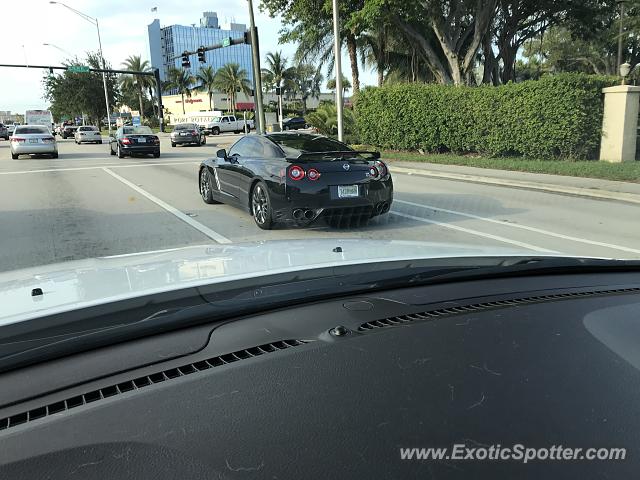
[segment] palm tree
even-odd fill
[[[240,68],[240,66],[236,63],[229,63],[220,68],[215,75],[214,88],[227,94],[228,102],[230,102],[233,113],[235,116],[237,92],[242,92],[247,96],[250,94],[251,84],[248,78],[246,70]]]
[[[293,81],[295,85],[295,92],[300,95],[303,107],[303,115],[306,115],[307,111],[307,98],[319,98],[323,76],[319,68],[316,68],[309,64],[304,63],[297,66],[294,73]]]
[[[292,79],[295,69],[287,66],[288,62],[287,58],[282,56],[282,51],[277,52],[267,52],[266,61],[267,68],[262,70],[262,74],[271,80],[275,87],[283,86],[285,87],[291,87],[291,84],[286,84]]]
[[[149,87],[151,77],[142,75],[129,75],[127,74],[120,77],[120,82],[123,89],[136,91],[138,96],[140,113],[142,118],[144,115],[144,105],[143,101],[145,89]],[[140,55],[134,55],[128,57],[122,64],[125,70],[141,72],[146,72],[150,71],[150,66],[148,60],[142,61]]]
[[[185,111],[184,103],[185,95],[189,98],[191,97],[191,92],[192,86],[195,80],[188,70],[185,70],[174,68],[169,69],[168,82],[168,87],[175,89],[181,94],[183,115]]]
[[[206,67],[201,67],[200,70],[196,76],[196,80],[200,82],[199,90],[203,92],[207,92],[209,100],[209,109],[213,111],[213,94],[215,90],[215,77],[216,73],[210,65]]]
[[[342,84],[343,96],[346,91],[347,90],[351,88],[352,86],[350,82],[346,77],[342,76]],[[336,79],[334,78],[330,78],[326,84],[326,88],[335,92],[336,88]]]

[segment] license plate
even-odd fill
[[[29,139],[29,143],[35,144],[38,143],[38,139]]]
[[[178,135],[183,136],[187,136],[190,134],[186,133],[181,133]]]
[[[359,196],[358,185],[347,185],[343,186],[341,185],[337,187],[338,189],[338,197],[341,198],[346,198],[355,197]]]
[[[142,137],[140,137],[137,139],[138,143],[146,143],[146,138]]]

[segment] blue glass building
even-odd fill
[[[229,29],[220,29],[216,12],[204,12],[200,22],[200,26],[191,26],[173,25],[165,27],[160,27],[160,21],[156,18],[148,27],[148,35],[152,68],[159,68],[161,80],[165,81],[170,67],[182,68],[180,55],[185,51],[196,51],[199,46],[205,46],[222,43],[224,38],[242,39],[247,28],[244,24],[230,24]],[[229,63],[238,63],[242,69],[246,70],[249,80],[253,85],[252,56],[251,45],[245,44],[240,44],[205,52],[206,63],[200,63],[196,54],[190,56],[191,65],[190,70],[192,75],[196,75],[201,66],[212,66],[214,71]],[[164,94],[173,94],[177,92],[169,91]]]

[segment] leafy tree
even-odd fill
[[[246,70],[240,68],[239,64],[233,63],[229,63],[220,68],[216,73],[215,78],[215,88],[220,91],[226,93],[229,102],[234,115],[237,104],[237,92],[242,92],[246,95],[250,95],[251,84],[248,78]]]
[[[209,109],[213,111],[213,94],[215,91],[215,72],[211,66],[201,67],[196,77],[196,81],[200,82],[198,89],[203,92],[207,92],[209,100]]]
[[[168,73],[168,80],[166,86],[172,89],[176,89],[181,96],[183,114],[185,114],[185,95],[190,99],[193,85],[195,80],[188,70],[184,70],[175,68],[171,68]]]
[[[282,55],[281,51],[277,52],[268,52],[266,56],[266,68],[262,69],[263,76],[268,79],[269,83],[274,87],[282,86],[286,89],[292,89],[292,84],[291,82],[295,73],[295,69],[288,66],[288,59]]]
[[[319,98],[321,89],[321,85],[323,81],[323,76],[319,69],[309,64],[302,63],[295,68],[292,80],[294,87],[294,92],[299,95],[302,101],[303,116],[307,114],[307,100],[310,98]]]
[[[140,115],[144,116],[144,104],[143,100],[145,96],[145,92],[153,83],[151,76],[137,75],[133,74],[129,75],[127,74],[120,77],[121,86],[123,90],[134,90],[137,92]],[[140,72],[150,72],[150,65],[148,61],[142,61],[140,55],[131,55],[121,64],[125,70]]]
[[[76,117],[84,114],[88,115],[91,122],[101,126],[101,119],[106,118],[106,110],[102,74],[94,72],[88,73],[73,73],[65,70],[62,74],[46,74],[42,81],[44,92],[43,98],[49,101],[51,110],[54,118],[59,119],[63,117]],[[109,98],[110,110],[112,110],[119,101],[120,91],[116,76],[112,74],[106,74],[107,90]],[[88,52],[85,59],[69,59],[64,62],[65,66],[84,64],[98,70],[103,67],[98,53]],[[107,70],[112,67],[107,63]]]

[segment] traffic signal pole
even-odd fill
[[[248,0],[249,7],[251,36],[252,59],[254,78],[254,95],[256,106],[257,121],[256,124],[259,125],[259,133],[266,133],[265,116],[263,103],[261,75],[259,48],[258,34],[258,30],[255,24],[253,6],[252,0]]]

